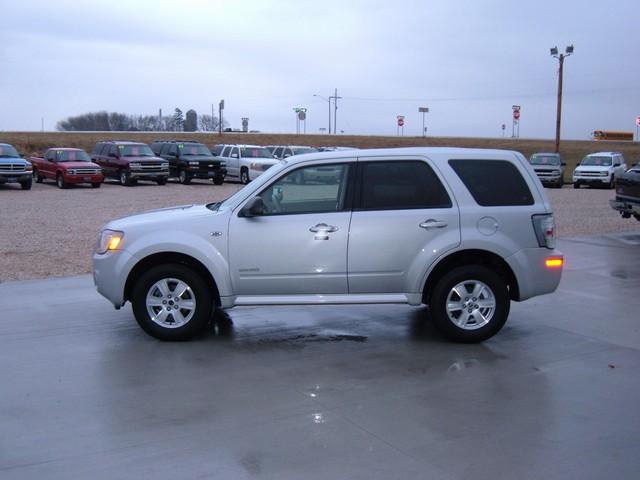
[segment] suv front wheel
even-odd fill
[[[144,273],[134,284],[131,301],[135,318],[144,331],[161,340],[173,341],[188,340],[202,331],[211,318],[213,303],[211,295],[204,280],[195,271],[181,264],[169,264],[155,267]]]
[[[457,342],[470,343],[481,342],[495,335],[504,325],[508,316],[510,304],[509,294],[505,281],[493,271],[485,267],[477,265],[469,265],[455,268],[443,276],[436,285],[430,298],[430,309],[434,321],[439,329],[450,339]]]

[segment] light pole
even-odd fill
[[[323,100],[328,102],[328,133],[331,134],[331,101],[330,99],[317,94],[313,94],[314,97],[317,97]]]
[[[565,48],[565,53],[559,53],[557,46],[550,49],[550,53],[554,58],[558,58],[559,62],[558,88],[557,99],[557,110],[556,127],[555,148],[555,152],[559,153],[561,123],[562,96],[563,80],[563,66],[565,57],[566,57],[574,53],[574,45],[570,45]]]

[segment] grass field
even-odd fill
[[[48,147],[77,147],[90,151],[98,141],[112,139],[141,141],[147,143],[157,139],[181,138],[199,141],[209,146],[220,143],[239,143],[263,145],[302,145],[323,146],[336,145],[366,148],[407,147],[414,146],[436,146],[507,149],[520,151],[528,158],[533,152],[554,151],[554,140],[495,138],[421,137],[325,135],[315,135],[236,133],[225,133],[220,136],[216,133],[188,133],[166,132],[159,133],[139,132],[94,132],[86,133],[64,132],[0,132],[0,141],[12,144],[26,157],[43,153]],[[562,141],[560,150],[563,160],[568,163],[564,181],[570,181],[571,174],[577,163],[588,153],[599,151],[619,151],[623,153],[629,166],[640,161],[640,142],[602,142],[569,140]]]

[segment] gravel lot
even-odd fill
[[[53,182],[34,184],[32,191],[21,191],[18,185],[0,186],[0,281],[5,281],[89,273],[91,252],[101,226],[112,219],[138,212],[176,205],[217,201],[228,197],[240,188],[239,184],[212,185],[203,181],[195,181],[188,186],[170,182],[165,186],[142,182],[138,186],[125,188],[113,183],[105,183],[100,190],[82,186],[64,190],[57,189]],[[632,219],[624,220],[608,206],[608,200],[614,196],[613,190],[585,189],[576,190],[566,185],[564,189],[546,189],[555,209],[559,235],[564,237],[640,230],[640,223]]]

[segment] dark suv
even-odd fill
[[[91,154],[91,160],[102,168],[105,178],[117,178],[122,185],[128,186],[136,184],[138,180],[147,180],[154,181],[160,185],[166,184],[169,174],[169,167],[168,162],[154,155],[153,151],[144,143],[125,141],[105,141],[97,143]]]
[[[211,179],[215,185],[219,185],[223,183],[226,175],[225,163],[215,158],[207,147],[200,143],[192,141],[181,141],[177,140],[167,141],[155,141],[151,144],[151,148],[154,153],[169,162],[170,177],[177,177],[182,184],[189,184],[193,178],[204,179]]]

